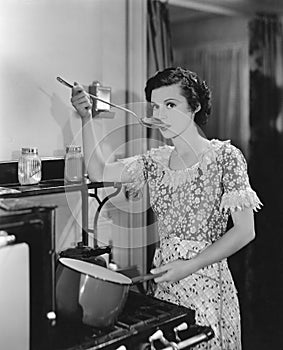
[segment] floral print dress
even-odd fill
[[[192,258],[225,234],[229,214],[233,211],[247,208],[258,209],[261,203],[256,194],[251,188],[247,172],[247,164],[241,151],[227,141],[211,140],[207,149],[200,157],[196,164],[183,170],[173,170],[169,168],[170,156],[174,148],[166,145],[149,151],[145,154],[120,160],[126,165],[126,170],[131,175],[133,182],[126,184],[131,196],[141,193],[143,186],[147,183],[149,187],[151,205],[156,215],[160,241],[160,247],[156,249],[153,263],[156,267],[178,259],[188,259]],[[215,337],[208,342],[197,345],[193,349],[234,350],[241,350],[240,314],[237,293],[226,259],[200,269],[195,273],[177,282],[168,282],[158,283],[155,293],[155,297],[196,310],[196,322],[201,325],[210,325],[215,333]]]

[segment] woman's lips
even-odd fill
[[[167,129],[171,126],[165,126],[167,127],[163,126],[158,127],[163,131],[169,130]]]
[[[145,123],[153,125],[159,128],[164,130],[168,129],[171,125],[168,124],[164,122],[160,119],[155,117],[148,118],[144,117],[146,118],[143,118],[143,122],[145,122]]]

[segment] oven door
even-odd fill
[[[25,243],[2,246],[0,246],[0,279],[1,283],[0,294],[0,330],[1,334],[0,341],[0,349],[11,350],[19,349],[24,350],[29,350],[30,316],[30,302],[29,279],[29,246]]]

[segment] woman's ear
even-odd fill
[[[194,115],[195,114],[200,111],[201,107],[201,106],[199,103],[197,107],[194,111]]]

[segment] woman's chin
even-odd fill
[[[189,124],[182,128],[181,127],[177,128],[172,127],[172,126],[169,128],[159,128],[160,131],[163,137],[167,139],[173,139],[179,136],[185,136],[186,132],[189,131],[190,133],[190,126],[193,124]]]
[[[161,133],[164,138],[169,139],[173,138],[179,135],[179,134],[181,134],[176,131],[171,130],[173,129],[163,128],[159,128]]]

